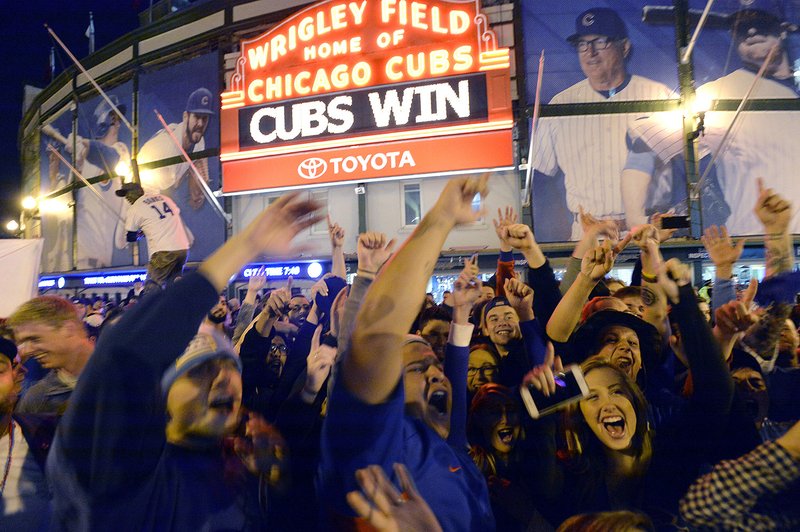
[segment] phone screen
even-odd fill
[[[543,395],[538,389],[530,385],[526,387],[531,400],[535,406],[537,413],[534,417],[539,417],[560,409],[569,404],[579,400],[585,396],[585,385],[580,367],[573,366],[561,373],[555,374],[555,379],[556,389],[555,393],[548,396]],[[582,388],[581,383],[584,383]]]
[[[674,215],[672,216],[665,216],[661,218],[661,227],[664,229],[677,229],[686,228],[690,227],[690,221],[688,216],[682,215]]]

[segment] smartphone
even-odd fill
[[[588,396],[588,388],[581,368],[576,365],[569,365],[561,372],[555,374],[556,392],[547,397],[531,385],[521,386],[520,391],[523,401],[530,416],[535,419],[562,409],[568,405]]]
[[[661,229],[675,229],[690,228],[690,221],[688,216],[684,215],[675,215],[671,216],[663,216],[660,221]]]

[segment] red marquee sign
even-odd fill
[[[296,13],[257,38],[244,41],[227,91],[222,94],[221,129],[221,153],[224,193],[233,193],[415,175],[473,171],[512,166],[510,72],[509,49],[497,47],[497,40],[476,0],[324,0]]]

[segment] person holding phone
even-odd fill
[[[701,316],[692,288],[689,268],[673,258],[659,270],[658,283],[670,300],[682,333],[686,354],[695,383],[695,391],[688,401],[669,417],[660,420],[657,433],[653,431],[648,403],[631,372],[619,367],[614,359],[589,350],[582,367],[588,389],[588,396],[564,411],[565,426],[556,430],[554,417],[530,424],[537,430],[540,448],[549,450],[537,476],[537,492],[547,497],[539,505],[554,524],[575,513],[625,509],[645,511],[657,521],[671,522],[678,513],[678,501],[698,474],[702,464],[718,460],[720,444],[730,417],[733,397],[733,382],[717,344],[706,321]],[[559,357],[548,357],[545,363],[531,371],[522,382],[546,396],[555,392],[554,370],[560,367]],[[599,330],[595,345],[611,345],[603,340],[604,332]]]

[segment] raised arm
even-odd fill
[[[513,248],[507,238],[508,234],[505,228],[517,223],[518,217],[513,207],[507,206],[504,212],[498,207],[498,218],[493,220],[494,227],[499,240],[500,253],[496,273],[496,280],[495,295],[500,298],[505,296],[504,288],[506,279],[513,277],[514,273]]]
[[[328,230],[332,251],[332,264],[331,273],[343,279],[346,279],[346,268],[343,248],[345,235],[344,229],[337,223],[333,223],[329,214],[327,219],[328,225]]]
[[[746,239],[742,238],[735,245],[729,235],[726,226],[719,227],[712,225],[705,230],[701,240],[715,267],[715,273],[714,288],[712,296],[712,311],[736,299],[735,291],[732,280],[733,268],[735,264],[739,259],[743,251]]]
[[[791,234],[789,232],[789,226],[792,215],[792,204],[770,188],[764,188],[763,178],[758,178],[758,190],[759,194],[754,211],[764,227],[764,231],[766,258],[766,279],[784,272],[793,271],[793,251]]]
[[[463,178],[451,180],[445,187],[439,199],[403,246],[386,265],[369,290],[357,318],[351,350],[342,362],[342,380],[348,391],[362,402],[376,404],[384,402],[396,387],[402,372],[402,339],[409,329],[425,297],[425,289],[447,235],[457,224],[476,221],[483,213],[472,210],[471,201],[476,194],[486,195],[488,175],[481,178]]]
[[[688,266],[675,259],[671,259],[662,265],[658,274],[659,284],[673,305],[673,311],[680,330],[684,352],[688,362],[694,384],[692,402],[696,410],[711,419],[722,420],[728,415],[733,398],[734,385],[719,345],[715,340],[708,324],[699,310],[691,284],[691,274]]]
[[[515,224],[506,228],[506,239],[513,247],[521,252],[528,265],[527,276],[527,282],[536,295],[533,304],[534,313],[542,323],[546,322],[552,314],[561,298],[557,281],[551,267],[538,244],[530,227],[524,224]]]
[[[298,232],[316,222],[313,212],[317,207],[316,203],[297,200],[297,194],[290,194],[281,198],[261,214],[243,231],[229,240],[200,266],[198,273],[189,275],[163,292],[144,299],[123,317],[99,342],[79,381],[67,411],[59,426],[58,448],[54,460],[57,469],[65,458],[70,463],[64,467],[74,470],[89,498],[99,498],[140,481],[151,473],[165,443],[165,406],[162,400],[161,379],[164,372],[181,354],[195,334],[205,314],[218,299],[218,294],[233,274],[261,253],[271,256],[285,256],[292,250],[291,241]],[[137,467],[131,467],[130,457],[136,455]]]
[[[690,488],[680,503],[680,514],[692,527],[737,530],[797,530],[800,526],[800,516],[795,512],[788,492],[800,477],[800,424],[795,424],[786,434],[774,442],[765,443],[749,453],[735,460],[725,461],[715,466],[711,472],[699,478]],[[775,495],[787,494],[786,505],[776,504],[758,505],[763,500],[775,500]]]
[[[583,235],[581,239],[576,245],[569,259],[567,270],[559,287],[563,295],[575,281],[580,271],[580,266],[582,259],[586,254],[590,250],[597,246],[599,237],[603,236],[611,240],[615,246],[619,238],[619,231],[616,222],[611,220],[599,220],[589,213],[585,212],[581,206],[580,208],[579,219],[582,227]]]
[[[599,280],[603,278],[613,267],[615,256],[611,246],[611,242],[607,240],[602,244],[588,251],[582,261],[582,269],[575,282],[564,295],[547,323],[546,330],[548,337],[557,342],[566,342],[579,322],[583,307],[592,290]]]
[[[256,303],[256,298],[259,292],[266,284],[263,266],[257,272],[249,278],[247,292],[237,316],[234,332],[232,338],[233,345],[237,345],[240,339],[253,319]]]
[[[350,340],[356,321],[356,316],[363,302],[365,295],[383,264],[388,260],[394,250],[395,240],[388,241],[385,234],[373,232],[368,232],[359,235],[357,246],[357,275],[351,287],[349,295],[345,304],[343,315],[338,333],[339,352],[343,353],[350,344]]]
[[[469,346],[474,326],[468,321],[471,308],[480,295],[481,287],[481,282],[476,276],[478,272],[477,261],[477,255],[466,261],[463,269],[453,286],[453,315],[445,355],[445,374],[452,384],[452,405],[450,430],[447,441],[456,448],[465,448],[467,444],[466,428],[467,414],[467,397],[466,388],[469,353]]]

